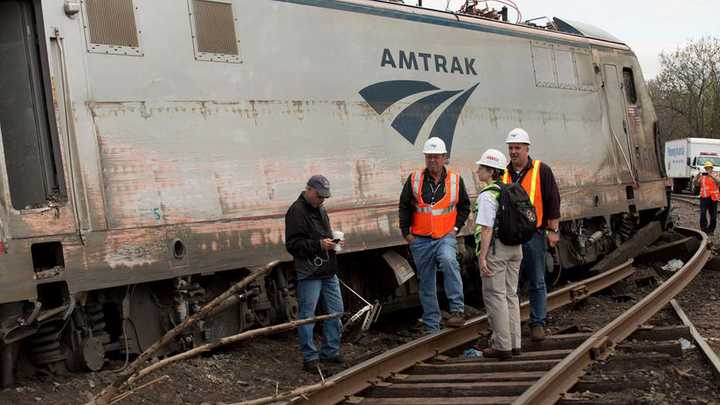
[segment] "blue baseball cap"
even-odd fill
[[[328,198],[331,196],[330,189],[330,185],[329,181],[325,176],[321,175],[314,175],[308,180],[307,185],[317,190],[319,196],[324,198]]]

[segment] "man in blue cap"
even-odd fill
[[[314,316],[318,302],[322,304],[323,310],[329,314],[340,313],[344,311],[337,271],[336,244],[344,245],[344,241],[333,240],[330,222],[323,204],[325,200],[331,196],[329,180],[321,175],[314,175],[308,181],[305,189],[288,210],[285,217],[285,240],[287,251],[293,256],[297,279],[298,319],[306,319]],[[307,371],[313,372],[317,370],[319,361],[333,363],[343,363],[340,353],[341,332],[342,326],[340,320],[336,318],[324,321],[322,343],[319,353],[316,347],[313,336],[314,323],[298,327],[300,349],[303,355],[303,368]]]

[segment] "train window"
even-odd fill
[[[88,51],[99,53],[116,54],[136,56],[141,56],[142,52],[140,48],[140,30],[137,23],[136,16],[137,8],[132,0],[84,0],[84,12],[86,36],[88,44]]]
[[[580,91],[595,91],[595,81],[591,54],[585,49],[569,47],[561,45],[538,42],[533,42],[531,47],[533,67],[536,86]]]
[[[635,84],[634,77],[632,69],[628,68],[623,68],[624,85],[627,102],[631,104],[637,104],[637,96]]]
[[[593,68],[592,57],[590,53],[575,52],[575,58],[578,76],[578,84],[580,90],[589,91],[593,91],[595,88],[595,73]]]
[[[555,57],[558,80],[558,84],[560,88],[569,89],[577,89],[577,79],[574,60],[573,59],[573,55],[571,51],[567,50],[555,49]]]
[[[535,76],[536,84],[539,87],[556,87],[556,80],[552,48],[534,45],[532,49],[533,64]]]
[[[228,0],[190,0],[190,10],[195,50],[195,59],[200,60],[220,62],[241,63],[240,59],[236,26],[237,21],[234,16],[232,2]]]

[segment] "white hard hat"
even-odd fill
[[[507,164],[507,160],[504,154],[498,150],[494,149],[489,149],[483,153],[480,160],[477,161],[476,164],[486,166],[500,170],[506,169]]]
[[[521,143],[531,145],[530,139],[528,133],[524,130],[520,128],[515,128],[509,132],[506,140],[506,144],[515,143]]]
[[[443,140],[437,137],[430,137],[425,143],[423,149],[423,154],[446,154],[447,152],[445,144]]]

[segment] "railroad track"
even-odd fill
[[[649,380],[647,375],[660,375],[666,370],[670,370],[669,374],[679,380],[690,375],[683,370],[695,370],[696,375],[703,375],[710,385],[720,377],[720,360],[694,328],[677,301],[673,299],[667,306],[646,324],[631,334],[626,341],[616,345],[612,356],[589,367],[569,392],[565,393],[557,403],[563,405],[623,405],[631,402],[630,397],[640,403],[653,403],[652,391],[661,384],[662,377]],[[708,372],[700,374],[700,367]],[[697,363],[705,363],[710,365],[709,369],[703,364]]]
[[[682,194],[678,194],[673,193],[671,196],[673,200],[687,203],[695,205],[699,205],[699,198],[696,196],[686,195]]]
[[[488,327],[487,316],[470,319],[463,328],[443,330],[439,333],[423,337],[361,363],[325,380],[318,389],[291,400],[295,404],[332,404],[397,405],[426,403],[439,404],[552,404],[558,401],[575,386],[591,364],[607,359],[615,348],[644,325],[692,281],[710,257],[707,236],[699,231],[683,228],[676,229],[686,236],[700,239],[699,246],[682,268],[642,299],[607,325],[594,333],[575,333],[550,336],[542,343],[523,342],[523,353],[509,361],[493,361],[489,359],[455,358],[443,354],[474,342]],[[630,276],[635,270],[630,260],[597,276],[562,288],[548,295],[548,310],[553,310],[565,305],[577,302]],[[521,304],[521,318],[528,319],[528,302]]]

